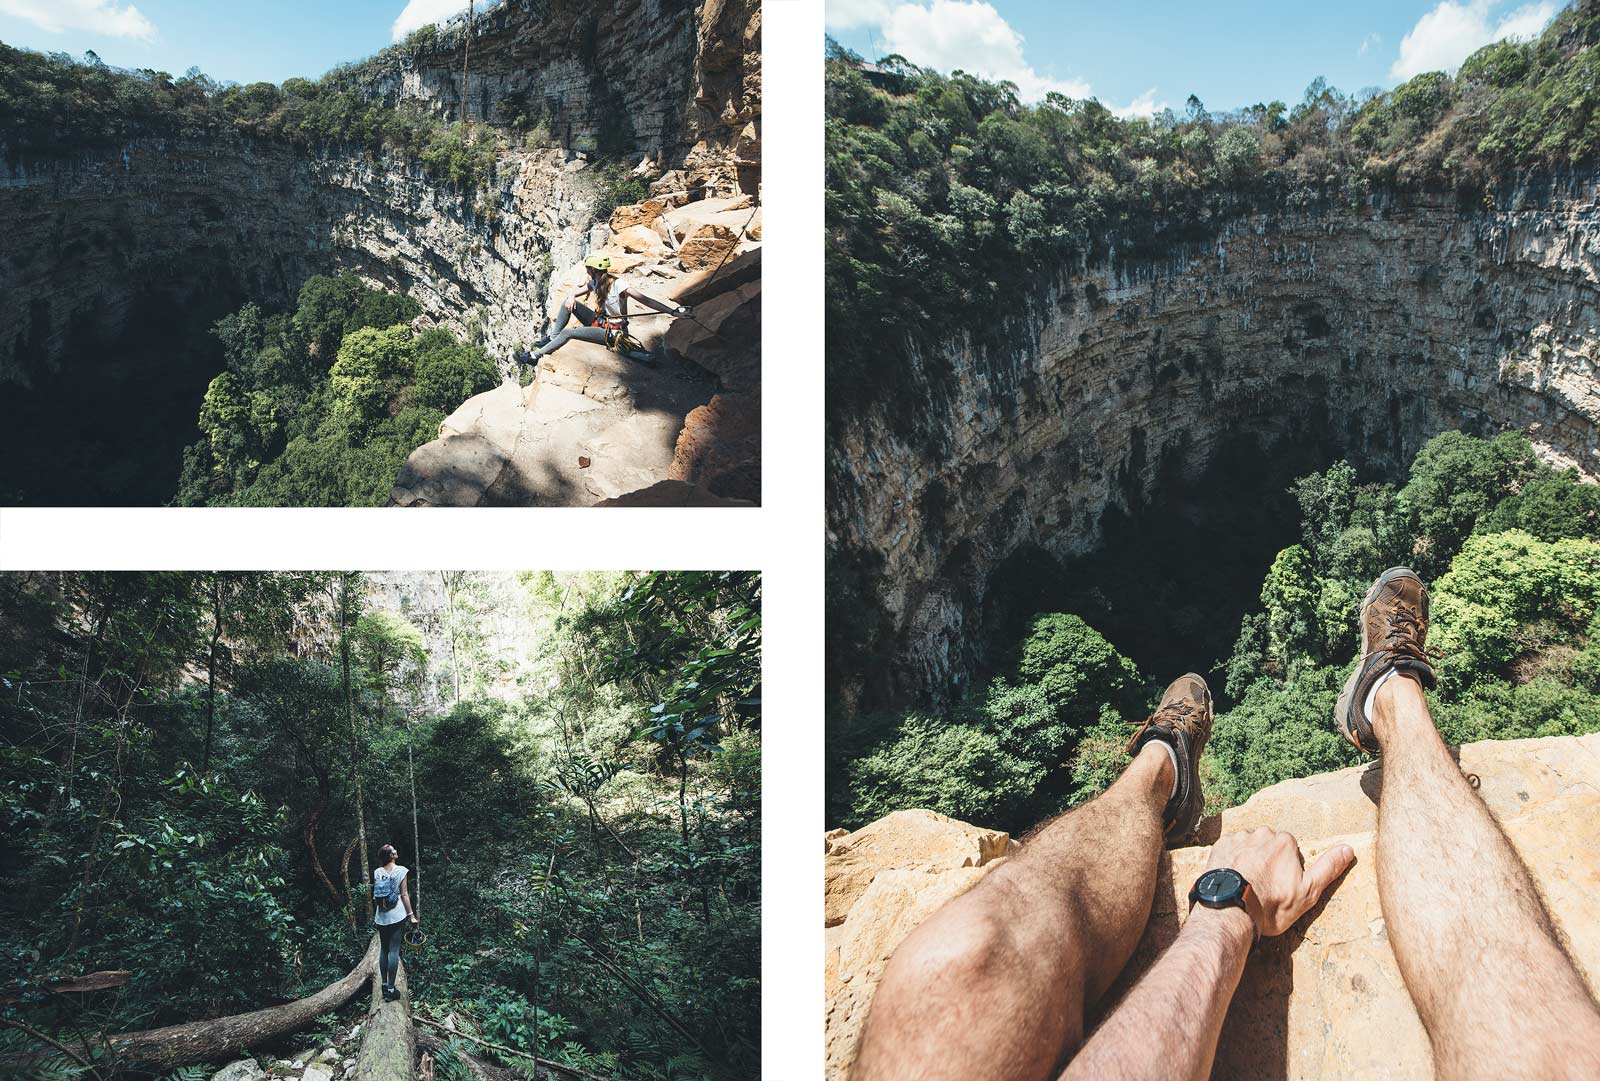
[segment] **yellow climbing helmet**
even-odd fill
[[[598,270],[602,272],[609,272],[612,264],[611,258],[606,255],[591,255],[585,259],[584,264],[586,268]]]

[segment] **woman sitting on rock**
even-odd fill
[[[620,352],[626,352],[628,318],[627,302],[631,299],[647,307],[666,314],[686,315],[690,309],[658,301],[623,283],[612,272],[610,256],[596,255],[585,259],[586,282],[563,302],[557,316],[557,333],[533,353],[522,351],[515,355],[517,363],[532,364],[573,340],[592,342]],[[569,314],[576,317],[579,326],[561,329]],[[593,297],[594,309],[578,301]]]
[[[418,923],[411,901],[407,884],[408,868],[397,864],[397,849],[389,843],[380,848],[380,858],[384,861],[373,873],[374,922],[380,937],[379,965],[384,999],[388,1001],[400,998],[395,983],[397,977],[402,926],[408,922],[414,925]]]

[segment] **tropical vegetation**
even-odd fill
[[[78,1051],[101,1076],[136,1064],[110,1061],[99,1035],[239,1013],[301,997],[351,970],[371,937],[367,875],[383,842],[394,842],[413,871],[412,896],[428,940],[404,956],[415,1011],[508,1050],[471,1052],[514,1068],[528,1052],[596,1074],[653,1080],[756,1077],[759,1069],[759,860],[761,580],[744,573],[444,574],[262,573],[0,574],[0,998],[0,1071],[27,1060],[38,1077],[88,1077],[87,1065],[51,1051],[49,1040]],[[122,988],[54,995],[46,987],[65,976],[118,969],[130,974]],[[255,1054],[287,1055],[311,1030]],[[458,1060],[440,1054],[442,1076],[468,1076]]]

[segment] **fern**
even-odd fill
[[[159,1081],[207,1081],[211,1074],[210,1067],[203,1065],[191,1064],[179,1067],[162,1077]]]

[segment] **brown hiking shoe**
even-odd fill
[[[1362,655],[1335,705],[1335,719],[1340,732],[1360,750],[1375,754],[1381,752],[1365,710],[1365,702],[1375,683],[1391,670],[1412,676],[1426,689],[1432,689],[1437,681],[1431,662],[1439,656],[1424,649],[1429,617],[1429,594],[1421,578],[1408,568],[1398,567],[1385,571],[1367,592],[1360,611]]]
[[[1156,711],[1138,727],[1128,744],[1128,753],[1134,757],[1151,740],[1164,740],[1176,749],[1178,779],[1175,792],[1166,805],[1163,816],[1165,837],[1169,844],[1183,840],[1192,832],[1199,819],[1203,802],[1198,773],[1200,758],[1212,730],[1214,714],[1210,690],[1200,675],[1189,673],[1180,677],[1168,686]]]

